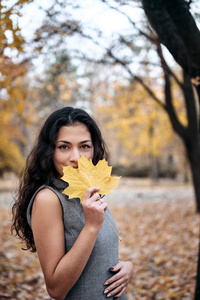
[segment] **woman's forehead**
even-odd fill
[[[71,124],[66,126],[62,126],[59,130],[56,140],[63,139],[83,139],[81,138],[87,139],[91,139],[91,135],[86,125],[82,123],[74,123],[76,124]]]

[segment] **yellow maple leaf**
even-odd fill
[[[80,198],[80,203],[82,203],[85,192],[88,188],[93,187],[97,187],[101,189],[97,192],[102,195],[106,195],[110,194],[110,190],[118,186],[118,184],[120,177],[111,177],[112,167],[109,167],[105,159],[98,161],[97,165],[93,165],[92,160],[84,156],[80,156],[82,157],[78,160],[78,169],[72,168],[74,167],[68,166],[64,167],[63,170],[64,175],[61,179],[68,182],[69,186],[62,192],[70,197],[68,198]]]

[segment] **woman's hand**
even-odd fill
[[[115,273],[112,277],[105,282],[104,285],[107,285],[106,289],[104,291],[108,298],[114,296],[115,299],[120,298],[125,291],[125,290],[133,274],[133,266],[131,262],[119,262],[118,264],[113,267],[112,266],[109,270],[114,273]]]
[[[103,224],[104,218],[104,212],[106,211],[107,207],[107,203],[103,200],[101,199],[99,193],[98,195],[99,188],[95,187],[90,187],[92,188],[87,189],[84,196],[82,203],[83,209],[85,216],[85,226],[89,228],[92,228],[99,231],[101,228]]]

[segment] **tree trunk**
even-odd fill
[[[198,138],[196,138],[196,143],[193,142],[189,143],[185,141],[184,140],[187,151],[188,157],[190,162],[192,174],[194,188],[196,199],[196,210],[199,214],[200,210],[200,143]],[[198,258],[197,271],[196,284],[195,291],[194,300],[199,300],[200,298],[200,240],[199,243]]]
[[[191,142],[185,141],[184,140],[187,151],[188,157],[191,167],[192,176],[195,194],[196,200],[196,210],[199,214],[200,210],[200,143],[198,137],[195,139],[191,138]]]
[[[197,271],[196,284],[195,291],[194,300],[199,300],[200,298],[200,238],[199,240],[199,249],[198,258]]]

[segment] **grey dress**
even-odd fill
[[[112,226],[117,230],[115,222],[109,209],[105,213],[106,217],[112,225],[110,225],[106,219],[105,219],[102,227],[97,237],[94,247],[87,263],[81,275],[76,283],[65,297],[65,300],[99,300],[108,299],[104,293],[103,293],[106,287],[103,283],[113,275],[108,269],[118,263],[118,238],[112,227]],[[27,211],[27,219],[31,228],[31,213],[32,205],[36,195],[41,189],[48,188],[52,190],[58,197],[60,201],[63,210],[64,220],[65,248],[65,252],[67,253],[73,245],[77,238],[85,223],[85,216],[82,207],[78,198],[68,199],[68,197],[61,192],[67,187],[66,182],[56,179],[54,183],[56,188],[44,185],[37,190],[30,201]],[[126,300],[127,298],[124,293],[119,299]]]

